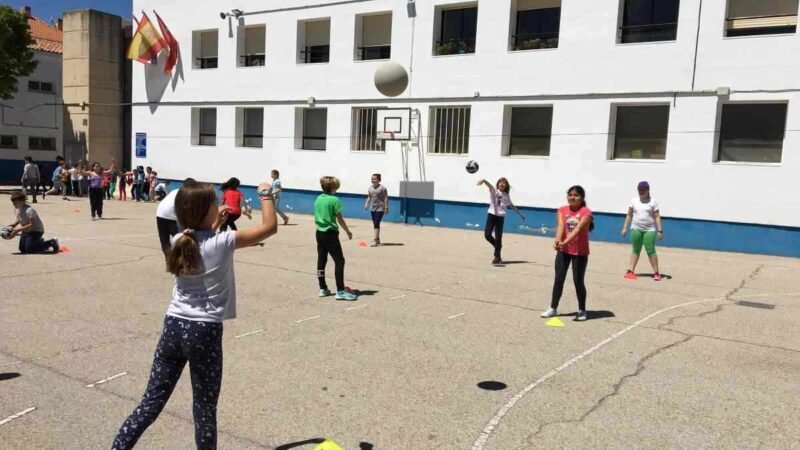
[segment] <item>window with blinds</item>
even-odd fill
[[[731,37],[741,36],[795,33],[797,24],[798,0],[728,0],[728,7],[726,21],[726,36]]]
[[[351,151],[385,151],[384,142],[377,140],[377,114],[378,108],[352,108],[351,125]]]
[[[435,154],[467,154],[469,149],[469,134],[471,111],[471,106],[447,106],[443,107],[435,107],[431,108],[430,119],[430,133],[429,152]]]

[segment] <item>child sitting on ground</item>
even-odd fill
[[[38,214],[26,201],[26,196],[21,192],[17,192],[10,197],[15,209],[16,221],[8,226],[14,228],[9,238],[20,235],[19,249],[20,253],[24,254],[41,253],[50,248],[56,254],[59,250],[59,244],[56,237],[47,241],[42,239],[44,232],[44,226]]]

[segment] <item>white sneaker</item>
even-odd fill
[[[557,315],[558,314],[556,309],[552,308],[548,308],[547,310],[543,312],[540,316],[542,318],[549,318]]]
[[[587,319],[587,314],[585,310],[579,310],[576,316],[576,321],[586,321]]]

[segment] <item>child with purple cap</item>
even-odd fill
[[[660,281],[662,277],[659,270],[658,258],[656,252],[656,240],[663,240],[663,230],[658,202],[650,196],[650,184],[646,181],[642,181],[637,185],[638,195],[631,200],[621,232],[622,237],[626,236],[630,224],[631,240],[633,249],[630,259],[630,265],[625,275],[626,279],[636,280],[635,268],[638,262],[643,245],[654,272],[653,277],[654,281]]]

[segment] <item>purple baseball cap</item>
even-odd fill
[[[646,181],[642,181],[638,184],[637,189],[649,189],[650,187],[649,183]]]

